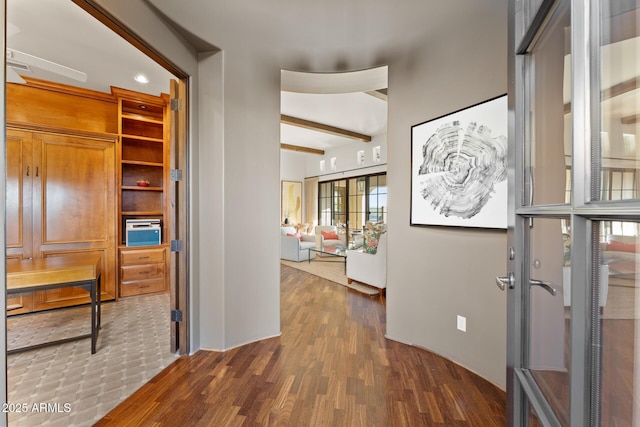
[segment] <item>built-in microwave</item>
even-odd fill
[[[161,230],[160,219],[128,219],[126,222],[125,232],[126,230],[126,246],[140,246],[159,245],[161,242]]]

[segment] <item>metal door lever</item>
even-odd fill
[[[551,283],[539,280],[534,279],[530,279],[529,282],[530,286],[540,286],[550,293],[551,295],[555,296],[557,293],[556,289],[553,287]]]
[[[509,289],[513,289],[515,285],[515,277],[513,273],[509,273],[509,275],[504,277],[496,277],[496,283],[499,288],[504,291],[507,286]]]

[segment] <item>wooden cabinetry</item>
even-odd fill
[[[161,292],[166,290],[167,265],[167,246],[160,247],[126,248],[120,248],[120,294],[122,297],[157,292]]]
[[[73,254],[99,254],[102,258],[102,299],[115,299],[115,220],[116,198],[115,155],[116,137],[101,135],[81,135],[29,130],[7,127],[6,212],[7,227],[6,238],[7,263],[17,259],[42,258]],[[84,290],[76,288],[65,288],[38,292],[32,295],[12,298],[7,301],[10,314],[61,307],[89,302],[90,298]]]
[[[118,109],[120,142],[118,159],[119,187],[118,231],[120,272],[119,295],[126,296],[167,291],[169,263],[167,257],[169,188],[169,155],[168,104],[166,98],[147,95],[121,89],[113,88],[114,93],[118,99]],[[160,219],[162,243],[157,247],[126,247],[126,221],[130,219]],[[147,256],[155,261],[144,262]]]

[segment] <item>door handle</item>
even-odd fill
[[[508,276],[500,277],[496,277],[496,283],[499,288],[504,291],[507,287],[512,290],[515,286],[515,277],[513,273],[509,273]]]
[[[556,289],[553,287],[551,283],[544,281],[534,279],[530,279],[529,282],[530,286],[540,286],[547,291],[552,295],[555,296],[557,293]]]

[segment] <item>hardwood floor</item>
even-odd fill
[[[97,426],[126,425],[253,426],[257,425],[324,426],[505,426],[505,393],[480,377],[449,361],[424,350],[385,339],[385,302],[382,296],[367,296],[331,282],[282,265],[281,296],[281,316],[282,336],[246,345],[223,353],[200,351],[193,356],[180,358],[98,422]]]

